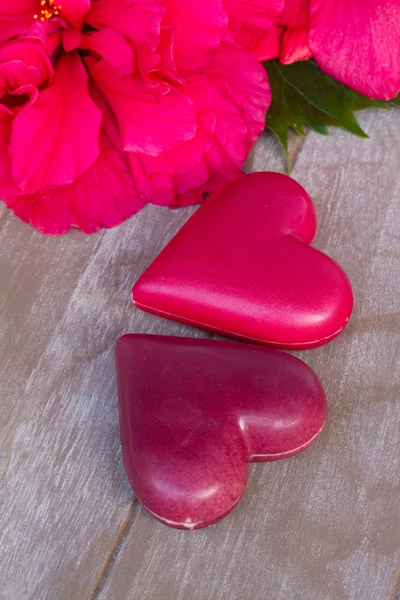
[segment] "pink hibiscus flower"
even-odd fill
[[[369,97],[388,100],[396,96],[400,90],[400,0],[286,0],[284,13],[279,24],[284,27],[280,52],[280,62],[289,63],[313,57],[322,69],[348,86]]]
[[[176,207],[199,201],[223,183],[237,176],[252,144],[262,130],[270,96],[265,73],[250,49],[260,24],[269,28],[280,15],[280,0],[263,0],[264,10],[259,9],[261,1],[213,0],[192,3],[180,0],[0,0],[0,195],[19,217],[45,233],[60,234],[74,226],[88,233],[116,225],[150,202]]]

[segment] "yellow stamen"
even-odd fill
[[[42,8],[39,14],[35,14],[33,18],[36,20],[41,20],[39,21],[44,22],[50,19],[55,16],[59,15],[62,9],[62,5],[56,5],[54,0],[40,0],[40,4]]]

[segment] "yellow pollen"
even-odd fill
[[[60,11],[62,10],[62,6],[55,4],[55,0],[40,0],[40,4],[42,8],[40,13],[34,15],[34,19],[43,22],[50,19],[55,16],[59,15]]]

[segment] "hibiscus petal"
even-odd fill
[[[14,42],[3,46],[0,50],[0,63],[6,63],[12,61],[20,61],[28,67],[35,67],[41,75],[40,85],[48,83],[52,80],[54,73],[52,65],[41,45],[36,43],[24,42]]]
[[[281,16],[283,9],[283,0],[224,0],[224,5],[228,13],[230,24],[230,37],[225,35],[225,41],[229,42],[230,39],[249,50],[259,61],[268,60],[278,57],[280,42],[281,30],[275,26]]]
[[[252,144],[265,128],[265,115],[271,101],[271,95],[266,73],[264,68],[260,65],[255,57],[239,46],[224,46],[214,56],[208,67],[208,75],[222,96],[238,107],[246,126],[248,143]]]
[[[52,34],[47,37],[45,43],[46,51],[48,55],[48,56],[52,57],[61,45],[63,40],[62,30]]]
[[[5,201],[7,205],[18,217],[27,222],[40,231],[49,235],[59,235],[66,232],[70,227],[69,200],[63,191],[65,186],[61,186],[56,188],[54,187],[39,191],[31,195],[25,195],[10,199],[6,198]]]
[[[251,48],[252,53],[254,54],[259,61],[265,61],[274,59],[279,56],[282,33],[282,29],[277,26],[273,26],[262,34],[256,41]]]
[[[175,149],[155,157],[129,153],[129,157],[136,184],[140,192],[153,203],[177,207],[204,200],[203,194],[209,194],[215,191],[219,186],[236,177],[241,173],[240,169],[254,140],[264,127],[266,109],[270,99],[269,89],[264,70],[250,53],[239,47],[222,45],[221,49],[208,64],[208,73],[197,73],[182,90],[192,102],[196,110],[197,124],[196,137]]]
[[[7,196],[13,196],[18,195],[22,192],[15,183],[12,177],[11,159],[8,151],[12,127],[13,116],[9,114],[7,110],[0,109],[0,197],[3,198]]]
[[[281,64],[290,64],[298,61],[307,60],[313,57],[308,41],[308,29],[304,28],[303,29],[298,28],[294,29],[288,29],[283,33],[279,57]]]
[[[253,28],[244,29],[244,28],[239,29],[235,34],[235,43],[247,48],[260,62],[274,59],[279,56],[282,32],[282,27],[274,26],[265,31],[261,31]]]
[[[18,112],[22,106],[33,104],[36,100],[38,95],[38,90],[36,86],[29,84],[25,84],[9,93],[3,100],[8,109],[10,109],[14,114]]]
[[[35,0],[0,0],[0,42],[5,41],[17,36],[25,34],[34,20],[33,17],[38,7],[38,2]]]
[[[141,209],[147,202],[139,196],[131,173],[126,154],[122,150],[122,144],[117,124],[111,113],[99,96],[92,94],[102,109],[104,116],[100,138],[100,153],[95,163],[72,184],[63,186],[53,186],[33,194],[5,200],[9,207],[21,218],[29,220],[34,227],[46,234],[57,235],[64,233],[73,225],[86,233],[93,233],[104,227],[114,227]]]
[[[83,23],[85,15],[89,12],[91,3],[90,0],[63,0],[59,2],[62,6],[62,15],[65,20],[78,30],[82,28]]]
[[[174,62],[178,70],[193,69],[203,63],[208,57],[211,51],[218,48],[225,30],[228,25],[228,18],[221,0],[203,0],[199,2],[189,2],[185,0],[165,0],[166,13],[162,22],[162,27],[172,32]],[[168,43],[168,38],[163,38],[164,44]],[[168,49],[164,48],[164,52]]]
[[[15,197],[6,197],[4,201],[7,207],[12,210],[14,214],[24,222],[29,223],[30,203],[26,202],[24,196],[17,196]]]
[[[92,3],[91,9],[85,20],[88,24],[97,29],[110,28],[114,29],[122,34],[133,43],[138,45],[149,46],[153,51],[157,46],[159,41],[161,17],[163,10],[163,4],[162,0],[99,0]]]
[[[18,111],[25,105],[29,103],[32,104],[36,99],[40,87],[49,83],[53,77],[53,69],[51,64],[40,45],[24,42],[26,43],[10,43],[0,49],[0,89],[1,103],[6,106],[14,112]]]
[[[328,2],[324,0],[311,0],[309,44],[315,58],[323,70],[359,92],[372,98],[380,98],[388,100],[396,96],[400,89],[400,4],[398,0],[347,0],[347,2]]]
[[[119,122],[125,150],[141,152],[155,156],[177,147],[194,136],[196,129],[194,108],[190,100],[180,93],[172,88],[167,92],[157,95],[157,88],[153,88],[145,84],[141,78],[134,76],[120,77],[105,60],[97,62],[93,61],[87,61],[91,75],[98,86],[107,98]]]
[[[279,24],[285,28],[283,33],[279,57],[281,63],[286,64],[308,59],[312,57],[312,53],[309,47],[308,39],[310,2],[307,0],[286,0],[284,6],[284,10]]]
[[[280,24],[291,29],[302,28],[308,28],[309,22],[310,0],[285,0],[284,5],[284,9],[280,20]]]
[[[66,52],[70,52],[78,49],[81,47],[83,40],[83,33],[72,27],[69,27],[61,32],[61,39],[63,47]]]
[[[123,35],[112,29],[107,28],[97,32],[92,32],[84,36],[81,46],[82,50],[89,50],[96,55],[106,60],[117,72],[121,76],[132,74],[135,70],[135,56],[131,46]]]
[[[31,193],[51,185],[61,185],[71,183],[92,165],[99,153],[99,136],[102,114],[89,95],[87,74],[77,52],[63,55],[57,66],[53,85],[40,93],[35,104],[21,110],[14,120],[10,148],[14,180],[27,192]]]
[[[41,72],[35,67],[27,67],[21,60],[15,60],[0,65],[0,95],[3,96],[4,94],[11,93],[25,85],[29,85],[33,87],[38,88],[43,82]],[[1,98],[1,103],[4,103],[4,98]]]
[[[245,26],[250,26],[265,30],[276,24],[282,13],[283,9],[283,0],[224,0],[224,6],[228,14],[230,21]]]

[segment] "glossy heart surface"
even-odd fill
[[[277,173],[253,173],[242,177],[231,183],[213,196],[193,215],[137,281],[133,289],[133,301],[137,307],[158,315],[229,336],[286,349],[303,349],[315,347],[330,341],[344,329],[351,315],[353,299],[350,283],[342,268],[326,255],[309,246],[316,232],[316,215],[311,201],[305,190],[291,178]]]
[[[116,351],[121,439],[126,472],[136,496],[148,511],[165,524],[182,529],[195,529],[215,523],[231,511],[241,498],[248,478],[249,462],[272,461],[293,456],[308,447],[320,433],[326,421],[327,409],[325,394],[314,372],[303,362],[291,355],[272,349],[226,341],[132,334],[124,336],[117,341]]]

